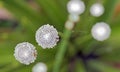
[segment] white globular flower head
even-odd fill
[[[104,12],[104,8],[102,4],[98,3],[96,3],[92,5],[90,9],[90,11],[91,15],[97,17],[101,16]]]
[[[107,24],[104,22],[101,22],[97,23],[93,26],[91,31],[93,38],[99,41],[103,41],[109,38],[109,37],[111,33],[111,29],[108,24]]]
[[[53,48],[55,45],[56,47],[56,45],[59,40],[58,32],[57,31],[54,27],[49,25],[49,24],[45,25],[44,25],[39,28],[36,32],[36,40],[39,46],[40,45],[43,49],[48,48]]]
[[[31,63],[33,63],[36,59],[37,55],[37,51],[36,51],[34,46],[30,43],[26,42],[24,42],[17,44],[17,46],[15,47],[15,51],[14,55],[16,59],[17,60],[21,63],[28,65]]]
[[[72,0],[68,2],[67,7],[69,13],[72,14],[80,15],[81,14],[85,11],[85,5],[83,1],[79,0]]]
[[[47,68],[46,64],[45,64],[41,62],[39,63],[38,63],[32,68],[32,72],[47,72]]]

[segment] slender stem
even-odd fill
[[[55,58],[55,63],[53,68],[53,72],[59,72],[61,65],[62,61],[64,57],[65,52],[66,52],[69,39],[70,35],[71,35],[71,31],[67,30],[65,30],[63,39],[62,40],[60,46],[60,48],[59,48]]]

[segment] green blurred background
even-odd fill
[[[60,43],[64,38],[64,34],[65,28],[64,30],[64,25],[68,18],[69,13],[67,11],[66,5],[69,0],[0,0],[0,72],[31,72],[34,65],[39,62],[43,62],[47,65],[48,69],[48,72],[52,72],[54,68],[55,57],[59,50],[61,43]],[[101,2],[105,7],[105,13],[100,17],[96,18],[90,15],[89,10],[91,5],[97,2],[97,0],[82,0],[85,2],[86,8],[85,12],[80,16],[80,20],[76,25],[70,37],[69,41],[65,41],[68,42],[67,49],[64,56],[59,72],[120,72],[120,20],[120,0],[101,0]],[[45,24],[49,24],[54,26],[60,33],[61,37],[60,41],[56,47],[52,49],[43,49],[39,46],[37,44],[35,40],[35,33],[38,28],[42,25],[44,25]],[[19,43],[24,41],[26,41],[31,43],[35,45],[38,52],[38,54],[37,58],[35,62],[27,66],[19,63],[20,62],[16,61],[13,55],[14,53],[14,47]],[[90,34],[91,27],[97,22],[101,22],[99,21],[104,21],[110,24],[112,31],[111,35],[109,39],[103,42],[99,42],[93,39]]]

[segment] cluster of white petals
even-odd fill
[[[57,31],[54,27],[49,25],[49,24],[45,25],[44,25],[39,28],[36,32],[36,40],[39,46],[40,45],[43,49],[48,48],[52,48],[56,45],[59,40],[58,32]]]
[[[108,24],[107,24],[104,22],[101,22],[97,23],[93,26],[91,31],[93,38],[99,41],[103,41],[109,38],[109,37],[111,33],[111,29]]]
[[[92,5],[90,9],[91,16],[92,15],[96,17],[99,17],[100,16],[104,13],[104,9],[103,5],[99,3],[96,3]]]
[[[47,72],[47,68],[46,64],[45,64],[41,62],[39,63],[38,63],[32,68],[32,72]]]
[[[21,63],[28,65],[31,63],[33,63],[36,59],[37,55],[37,51],[36,51],[34,46],[30,43],[26,42],[21,43],[17,44],[16,48],[15,46],[15,51],[14,55],[16,59],[17,60]]]
[[[72,14],[80,15],[81,14],[85,11],[85,5],[83,1],[79,0],[72,0],[68,2],[67,7],[69,13]]]

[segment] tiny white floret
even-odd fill
[[[68,20],[67,22],[66,20],[65,27],[66,29],[71,30],[73,29],[75,24],[72,22]]]
[[[79,0],[72,0],[68,2],[67,7],[69,13],[72,14],[80,15],[81,14],[85,11],[85,5],[83,1]]]
[[[73,22],[78,22],[80,20],[79,15],[76,15],[70,14],[68,19]]]
[[[101,16],[104,12],[104,8],[102,4],[98,3],[96,3],[92,5],[90,9],[90,11],[91,15],[97,17]]]
[[[39,63],[38,63],[32,68],[32,72],[47,72],[47,68],[46,64],[45,64],[41,62]]]

